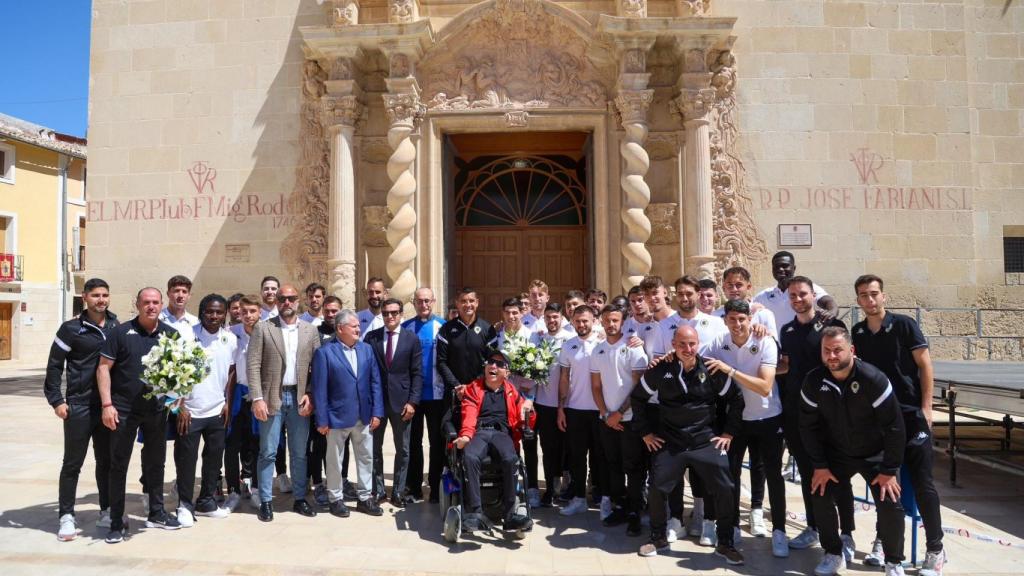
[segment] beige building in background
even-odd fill
[[[546,279],[555,292],[593,285],[617,294],[646,274],[715,276],[734,262],[754,268],[759,286],[772,283],[766,260],[779,248],[795,252],[800,271],[826,287],[844,305],[852,304],[852,280],[866,271],[884,276],[891,299],[899,306],[968,309],[919,313],[938,356],[960,358],[1020,359],[1024,296],[1024,7],[1013,1],[876,2],[723,0],[553,2],[545,0],[237,0],[233,1],[95,0],[91,57],[89,206],[89,271],[111,281],[115,311],[127,312],[136,289],[180,273],[194,278],[197,292],[255,291],[265,273],[303,283],[321,280],[348,305],[361,306],[359,289],[369,275],[386,277],[394,295],[408,299],[416,285],[432,285],[443,296],[466,284],[479,288],[488,312],[534,277]]]

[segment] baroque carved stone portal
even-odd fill
[[[566,107],[603,108],[607,100],[606,84],[613,72],[607,65],[600,69],[587,54],[592,45],[565,23],[547,11],[540,0],[498,0],[492,9],[433,47],[418,68],[417,73],[428,109],[445,110]]]

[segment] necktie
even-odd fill
[[[389,369],[392,363],[393,355],[393,346],[392,339],[395,332],[389,331],[387,333],[386,356],[386,363]]]

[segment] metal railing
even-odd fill
[[[926,336],[949,337],[1011,338],[1024,338],[1024,308],[938,307],[886,307],[888,311],[905,314],[914,318]],[[840,307],[839,319],[851,326],[863,319],[859,306]],[[986,323],[991,324],[1001,318],[1005,319],[1008,315],[1013,317],[1011,333],[990,333],[998,330],[986,330]],[[947,313],[946,320],[959,320],[958,325],[963,326],[970,317],[971,330],[956,329],[955,325],[950,331],[955,333],[942,333],[942,318]],[[935,331],[936,325],[939,325],[939,332]]]

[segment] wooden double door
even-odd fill
[[[500,318],[502,301],[526,291],[532,279],[540,279],[548,284],[553,300],[559,301],[567,290],[586,288],[589,274],[588,192],[589,168],[584,134],[540,135],[532,139],[521,137],[503,144],[516,150],[497,153],[503,145],[502,135],[460,142],[452,163],[454,205],[454,258],[449,264],[452,293],[465,286],[474,287],[480,299],[479,315],[492,322]]]

